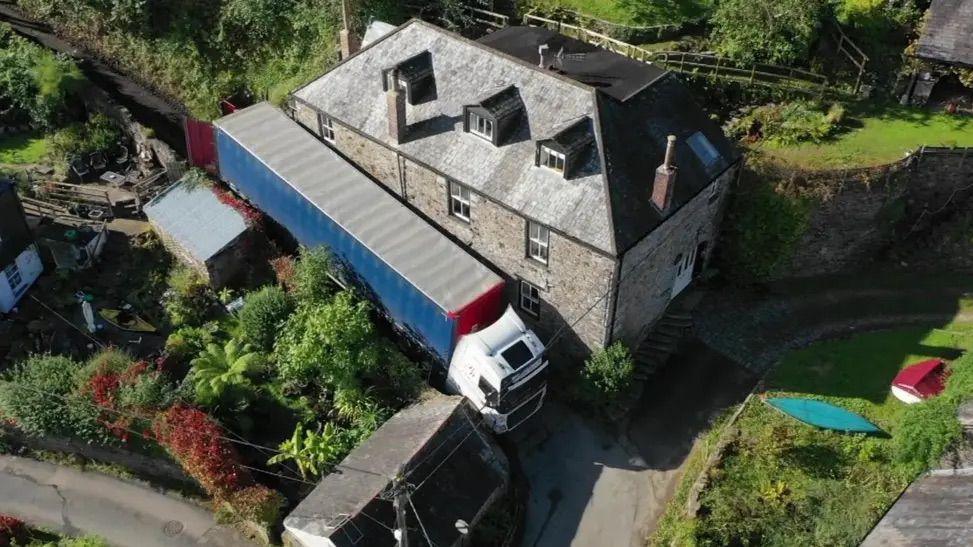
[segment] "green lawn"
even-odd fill
[[[41,133],[28,133],[8,136],[0,138],[0,164],[29,164],[41,162],[46,156],[48,152],[48,141]]]
[[[679,544],[856,545],[917,473],[916,461],[902,460],[899,432],[923,410],[934,408],[931,403],[909,407],[891,397],[889,383],[902,366],[930,357],[957,358],[965,350],[973,349],[973,323],[955,323],[939,329],[909,328],[860,334],[849,338],[822,342],[789,353],[766,380],[767,395],[794,395],[823,399],[862,414],[887,431],[887,437],[868,437],[823,431],[797,422],[754,398],[738,419],[721,465],[710,471],[710,482],[700,497],[702,510],[695,521],[684,518],[685,496],[669,506],[652,543],[658,545]],[[972,395],[965,374],[955,373],[948,392]],[[956,397],[944,395],[933,402],[947,402],[948,419],[954,422]],[[954,361],[955,370],[973,371],[973,360],[969,355]],[[699,472],[687,473],[684,482],[695,480]],[[703,444],[712,447],[712,431]],[[936,423],[924,413],[920,419]]]
[[[672,0],[660,3],[635,0],[555,0],[542,2],[545,5],[558,5],[593,17],[620,24],[635,26],[648,26],[677,23],[698,18],[706,13],[713,5],[713,0]]]
[[[849,130],[820,143],[804,143],[793,146],[782,146],[769,143],[762,146],[762,150],[772,157],[784,163],[810,169],[847,168],[879,165],[895,161],[923,145],[932,146],[973,146],[973,117],[952,115],[896,105],[849,112]]]

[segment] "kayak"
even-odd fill
[[[852,433],[881,433],[882,431],[879,427],[860,415],[829,403],[817,400],[802,398],[766,398],[765,403],[797,420],[819,428]]]
[[[99,310],[99,315],[108,323],[120,329],[128,331],[149,333],[156,332],[156,328],[152,325],[134,313],[123,310],[103,308]]]

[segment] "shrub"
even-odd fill
[[[358,300],[349,292],[341,291],[330,301],[321,305],[302,305],[286,322],[275,347],[276,361],[280,378],[288,383],[337,387],[357,387],[362,377],[377,368],[380,355],[376,333],[369,317],[369,307],[366,302]]]
[[[208,493],[217,499],[226,500],[232,492],[253,484],[252,478],[247,470],[240,465],[239,455],[229,441],[223,439],[223,429],[204,412],[198,409],[178,403],[159,415],[153,423],[153,431],[157,440]]]
[[[382,376],[386,380],[395,399],[393,403],[404,404],[415,399],[426,386],[427,369],[419,363],[413,362],[395,348],[388,344],[383,352],[381,372]]]
[[[200,327],[183,326],[172,332],[166,340],[165,351],[169,357],[179,362],[186,362],[196,355],[203,351],[207,345],[213,342],[215,338],[212,331],[204,326]]]
[[[24,543],[27,537],[28,531],[24,522],[16,517],[0,514],[0,546],[20,545]]]
[[[296,261],[291,256],[282,255],[269,261],[277,282],[280,286],[289,291],[293,291],[296,283],[295,276]]]
[[[240,335],[244,341],[263,351],[271,351],[276,337],[287,318],[294,311],[294,305],[291,299],[281,288],[274,286],[266,286],[257,291],[247,294],[244,300],[244,305],[239,314]]]
[[[335,285],[330,276],[334,273],[332,256],[324,247],[311,248],[304,247],[300,248],[300,256],[294,267],[294,297],[300,304],[319,303],[326,303],[335,291]]]
[[[280,493],[265,486],[257,484],[242,489],[232,493],[228,502],[234,513],[242,519],[268,526],[274,525],[280,517],[281,510],[286,502]]]
[[[359,438],[358,434],[352,431],[339,429],[334,423],[329,422],[319,431],[309,430],[303,425],[297,425],[290,439],[282,443],[279,448],[280,453],[269,459],[267,465],[274,465],[289,461],[294,461],[297,465],[300,473],[305,479],[322,475],[330,471],[333,465],[340,461],[356,445]]]
[[[179,266],[171,270],[167,280],[169,288],[164,297],[164,306],[170,322],[174,326],[178,327],[186,325],[199,325],[205,321],[214,305],[215,297],[211,289],[200,277],[196,272],[185,266]]]
[[[720,53],[745,62],[764,62],[788,65],[804,62],[809,57],[811,46],[816,38],[828,5],[822,0],[723,0],[717,4],[712,20],[714,38]]]
[[[763,105],[752,110],[746,115],[733,121],[727,128],[731,135],[737,138],[751,136],[758,132],[764,139],[784,145],[792,145],[805,141],[817,142],[833,134],[844,119],[845,108],[837,103],[830,106],[827,112],[823,111],[820,106],[808,101],[793,101],[788,103]]]
[[[894,459],[912,473],[919,473],[931,466],[937,465],[944,451],[960,437],[962,430],[956,416],[956,406],[947,397],[936,397],[919,404],[911,405],[904,409],[900,424],[893,437]]]
[[[28,433],[39,435],[70,435],[89,440],[103,440],[105,432],[98,422],[99,410],[86,399],[75,395],[74,391],[77,384],[78,372],[83,366],[67,357],[47,355],[35,355],[14,367],[0,383],[0,412],[7,418],[14,420],[19,428]]]
[[[616,342],[606,348],[596,351],[586,360],[582,373],[583,389],[587,398],[596,404],[609,403],[615,398],[631,386],[635,369],[634,362],[627,348],[620,342]]]
[[[103,152],[108,150],[122,138],[121,132],[112,120],[101,114],[95,114],[86,122],[82,124],[72,124],[55,131],[50,140],[50,148],[52,157],[59,161],[65,161],[77,156],[83,157],[99,151]]]

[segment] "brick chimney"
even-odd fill
[[[387,119],[389,136],[394,140],[396,144],[403,142],[405,138],[407,130],[406,117],[405,95],[399,90],[398,81],[398,70],[392,70],[389,74],[390,81],[388,82],[387,99]]]
[[[353,17],[350,4],[352,0],[342,0],[342,11],[343,27],[339,33],[341,59],[344,60],[355,53],[360,49],[360,42],[358,37],[351,31],[351,23]]]
[[[666,212],[671,203],[673,191],[677,176],[677,168],[674,163],[676,138],[674,135],[669,135],[667,141],[667,145],[664,162],[656,169],[654,182],[652,187],[651,200],[654,206],[662,212]]]

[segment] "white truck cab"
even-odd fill
[[[481,413],[486,423],[497,433],[507,432],[517,427],[541,407],[546,390],[546,369],[549,364],[544,353],[544,346],[534,332],[527,327],[512,307],[508,307],[504,314],[493,324],[479,331],[462,336],[458,341],[447,372],[446,385],[449,392],[467,397]]]

